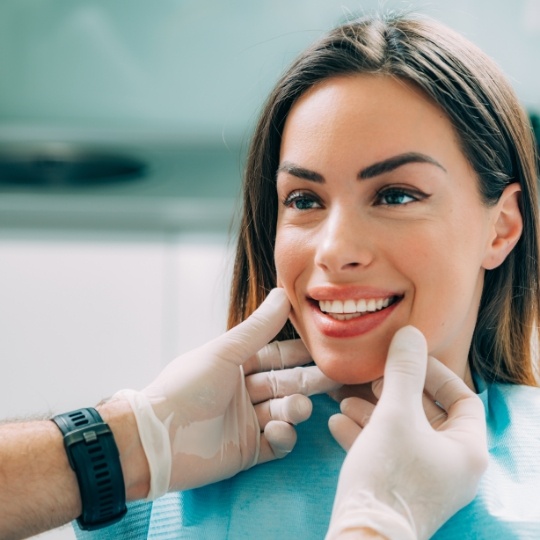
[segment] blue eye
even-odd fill
[[[378,193],[377,203],[381,205],[394,206],[405,205],[412,202],[420,200],[417,196],[412,195],[404,190],[392,188],[393,189],[388,189]]]
[[[283,203],[285,206],[294,208],[294,209],[303,211],[312,209],[317,208],[321,208],[321,206],[317,199],[312,195],[304,192],[300,192],[296,191],[287,196]]]

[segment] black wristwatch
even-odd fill
[[[80,527],[85,530],[95,530],[112,524],[120,520],[127,512],[124,480],[118,450],[111,430],[94,408],[85,408],[54,416],[52,419],[64,435],[64,444],[71,467],[75,471],[79,486],[82,504],[82,513],[77,520]]]

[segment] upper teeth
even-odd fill
[[[325,300],[319,301],[319,306],[322,311],[328,313],[359,313],[372,312],[383,309],[390,304],[391,298],[383,298],[379,299],[341,300]]]

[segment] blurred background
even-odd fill
[[[1,337],[0,419],[20,418],[92,405],[122,387],[141,388],[171,359],[224,331],[234,227],[244,152],[262,101],[284,68],[307,44],[352,13],[380,9],[407,9],[432,15],[466,35],[493,57],[507,74],[538,129],[540,105],[540,0],[435,0],[431,1],[257,0],[1,0],[0,5],[0,319]],[[45,534],[50,538],[72,538],[70,529]]]

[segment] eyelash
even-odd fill
[[[381,206],[393,207],[398,206],[405,206],[415,202],[417,202],[425,199],[429,196],[418,191],[394,186],[383,188],[377,192],[376,197],[376,202]],[[381,202],[384,197],[390,197],[395,195],[404,196],[412,200],[410,200],[401,204],[393,204],[386,202]]]
[[[311,193],[297,190],[292,192],[283,200],[283,204],[288,207],[292,207],[300,201],[308,200],[312,202],[317,203],[321,206],[317,201],[317,197],[312,194]],[[306,209],[298,208],[294,209],[301,211],[311,210],[313,208]]]
[[[390,187],[385,187],[378,191],[377,192],[375,198],[375,205],[378,206],[395,207],[408,205],[414,202],[418,202],[429,197],[429,195],[414,190],[392,186]],[[299,190],[291,192],[283,201],[283,204],[288,207],[292,207],[299,211],[305,211],[314,209],[312,208],[303,208],[293,207],[297,204],[302,201],[308,201],[317,204],[321,207],[322,206],[317,197],[311,193]],[[396,195],[409,198],[410,200],[399,204],[386,202],[382,202],[385,197],[397,196]]]

